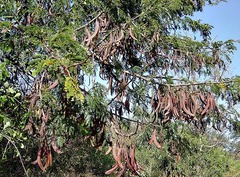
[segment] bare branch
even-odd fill
[[[222,83],[227,84],[228,83],[239,82],[233,79],[232,80],[226,81],[212,82],[203,82],[195,83],[181,84],[164,84],[169,86],[172,87],[177,87],[188,86],[201,85],[205,85],[220,84]]]
[[[160,84],[165,85],[169,87],[178,87],[187,86],[202,85],[206,85],[219,84],[223,83],[226,84],[228,83],[239,82],[233,79],[230,80],[226,81],[210,82],[203,82],[182,84],[166,84],[162,83]],[[130,73],[130,72],[126,70],[122,71],[130,75],[137,77],[146,81],[149,82],[152,80],[150,79],[159,79],[159,78],[163,79],[167,79],[167,77],[163,76],[157,76],[153,77],[149,76],[143,76],[136,73]],[[172,80],[183,81],[185,80],[182,79],[172,78]]]
[[[82,26],[76,29],[76,31],[79,31],[87,26],[97,19],[97,18],[103,14],[103,11],[101,11],[98,15],[88,22]]]

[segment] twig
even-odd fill
[[[230,81],[226,81],[212,82],[202,82],[196,83],[182,84],[164,84],[162,85],[167,85],[171,87],[178,87],[187,86],[200,85],[204,85],[219,84],[224,83],[227,84],[225,83],[239,82],[234,80],[228,80]]]
[[[149,125],[155,127],[163,127],[159,124],[155,124],[154,122],[145,122],[137,120],[131,119],[121,116],[121,117],[118,115],[114,113],[111,113],[111,114],[116,116],[123,120],[125,120],[131,122],[137,123],[137,126],[142,125],[147,125],[148,126]]]
[[[137,134],[137,133],[139,126],[139,121],[137,121],[137,125],[135,131],[127,134],[122,133],[118,131],[116,127],[115,127],[113,122],[111,120],[111,125],[115,131],[116,134],[126,137],[130,137]]]
[[[82,26],[76,29],[76,31],[79,31],[87,26],[95,20],[100,16],[102,15],[103,11],[101,11],[98,15],[88,22]]]
[[[3,159],[7,150],[8,144],[9,146],[9,141],[8,141],[4,149],[3,156],[2,154],[2,159]]]
[[[196,83],[180,84],[166,84],[162,83],[160,84],[165,85],[169,87],[176,87],[189,86],[200,85],[204,85],[219,84],[223,83],[227,84],[225,83],[239,82],[234,80],[228,80],[230,81],[226,81],[210,82],[202,82]],[[136,73],[132,73],[126,70],[122,71],[130,75],[137,77],[146,81],[146,82],[150,82],[152,78],[153,79],[159,79],[157,78],[166,79],[168,78],[164,76],[157,76],[153,77],[149,76],[150,77],[140,75]],[[172,78],[172,80],[181,81],[185,81],[182,79]]]
[[[138,120],[131,119],[121,116],[121,117],[114,113],[111,113],[111,114],[116,116],[124,120],[132,122],[139,124],[145,124],[145,123]]]
[[[14,142],[7,137],[8,136],[3,135],[3,137],[7,139],[8,141],[9,142],[14,146],[19,156],[20,160],[21,163],[24,170],[24,172],[27,177],[30,177],[28,175],[25,167],[20,153],[15,143],[16,142]]]

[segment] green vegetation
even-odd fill
[[[236,49],[234,40],[220,41],[213,41],[211,37],[212,26],[192,19],[194,12],[202,11],[205,5],[217,5],[222,0],[112,0],[52,1],[2,0],[0,6],[0,140],[0,176],[158,176],[240,176],[239,138],[240,126],[239,114],[235,108],[240,100],[240,78],[236,76],[230,78],[224,77],[231,60],[230,56]],[[184,30],[201,36],[200,41],[181,35]]]

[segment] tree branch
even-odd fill
[[[228,83],[239,82],[234,80],[228,80],[230,81],[226,81],[212,82],[203,82],[195,83],[181,84],[162,84],[165,85],[172,87],[176,87],[189,86],[200,85],[204,85],[219,84],[223,83],[226,84]]]
[[[28,177],[28,174],[25,167],[20,153],[15,143],[16,142],[14,142],[7,137],[8,136],[3,135],[3,137],[7,139],[8,141],[9,142],[14,146],[19,156],[21,164],[22,164],[23,169],[26,176]]]
[[[76,29],[76,31],[79,31],[87,26],[97,19],[97,18],[103,14],[103,11],[101,11],[98,15],[88,22],[82,26]]]
[[[186,86],[203,85],[219,84],[223,83],[225,84],[235,82],[239,82],[235,80],[227,80],[229,81],[225,81],[211,82],[203,82],[182,84],[170,84],[162,83],[160,84],[165,85],[169,87],[179,87]],[[130,73],[130,72],[126,70],[122,71],[130,75],[137,77],[146,81],[149,82],[152,80],[150,79],[159,79],[159,78],[163,79],[167,79],[167,77],[163,76],[157,76],[153,77],[149,76],[150,77],[146,76],[143,76],[136,73]],[[171,79],[173,80],[180,81],[184,81],[183,79],[173,78]]]

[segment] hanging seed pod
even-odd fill
[[[126,99],[124,104],[126,109],[128,111],[128,115],[130,112],[130,104],[128,99]]]
[[[118,164],[115,164],[112,168],[105,172],[106,176],[107,175],[114,173],[118,168],[119,167]]]

